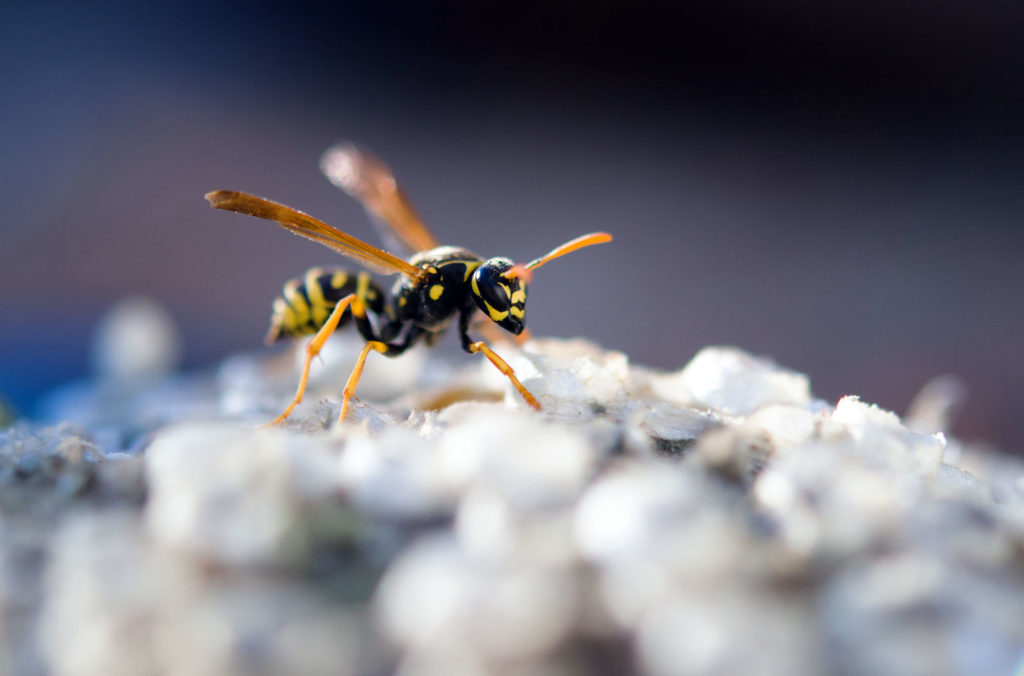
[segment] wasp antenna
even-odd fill
[[[527,271],[531,271],[557,258],[582,248],[590,246],[609,242],[613,239],[610,234],[602,232],[597,232],[584,235],[576,238],[556,248],[545,255],[534,260],[524,266]]]
[[[507,279],[519,279],[528,284],[532,281],[532,271],[527,266],[517,263],[500,275]]]

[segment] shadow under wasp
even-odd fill
[[[294,208],[242,192],[218,190],[205,195],[212,207],[274,221],[293,233],[319,243],[360,263],[365,268],[386,275],[401,274],[388,296],[364,270],[353,275],[342,269],[311,268],[303,277],[288,281],[274,304],[267,344],[286,338],[315,334],[308,344],[297,392],[289,405],[270,425],[282,423],[303,399],[312,361],[332,333],[353,319],[365,343],[344,389],[339,424],[345,420],[369,351],[396,357],[422,339],[431,346],[458,314],[460,342],[467,353],[481,353],[508,378],[527,404],[540,411],[540,403],[520,382],[513,369],[482,340],[472,340],[467,333],[478,313],[517,337],[524,334],[527,285],[536,269],[552,260],[581,248],[613,240],[608,233],[591,233],[572,240],[523,265],[502,257],[485,259],[463,248],[441,245],[420,220],[389,169],[371,154],[347,143],[327,149],[319,165],[329,180],[361,202],[381,231],[388,247],[416,252],[406,260],[364,242]]]

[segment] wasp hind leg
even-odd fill
[[[343,423],[350,409],[350,402],[353,396],[364,367],[366,358],[371,350],[386,354],[388,350],[388,344],[375,340],[371,340],[366,343],[362,349],[343,391],[342,405],[338,420],[339,424]]]
[[[266,424],[265,427],[274,426],[282,423],[302,400],[307,384],[312,359],[318,355],[324,344],[333,333],[346,309],[356,300],[356,294],[351,294],[338,301],[325,323],[307,345],[305,350],[306,354],[301,377],[296,393],[292,401],[284,411],[273,420]]]

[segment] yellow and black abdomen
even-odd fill
[[[271,344],[285,338],[314,334],[321,328],[339,300],[353,293],[361,294],[370,312],[380,314],[384,309],[385,297],[381,289],[374,283],[367,272],[352,274],[341,268],[316,268],[307,271],[304,276],[292,279],[284,284],[282,294],[273,301],[271,323],[265,342]],[[352,318],[351,311],[346,309],[339,323],[339,328]]]

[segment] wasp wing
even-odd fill
[[[441,245],[419,218],[390,170],[383,162],[370,153],[351,144],[345,143],[330,147],[321,157],[320,169],[331,182],[362,203],[380,232],[386,245],[391,247],[398,243],[411,254],[435,248]]]
[[[425,271],[387,252],[370,245],[304,213],[281,204],[245,193],[219,190],[205,195],[212,207],[274,221],[291,232],[321,244],[359,262],[369,269],[384,274],[400,273],[417,280],[425,278]]]

